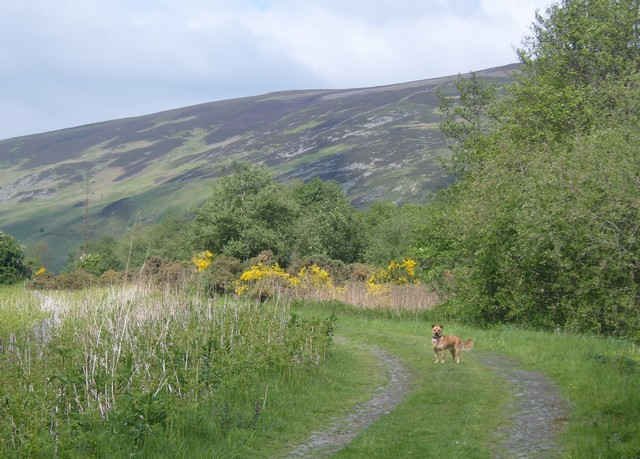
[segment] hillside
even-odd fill
[[[170,209],[184,210],[202,200],[212,179],[224,173],[225,165],[236,159],[269,165],[280,180],[319,178],[338,181],[356,205],[362,206],[379,199],[403,202],[421,200],[451,181],[439,162],[446,150],[439,128],[437,89],[452,91],[455,76],[378,87],[340,90],[289,91],[202,104],[139,117],[116,120],[0,141],[0,229],[12,233],[24,243],[39,242],[41,255],[51,266],[59,266],[68,250],[78,244],[84,233],[83,217],[86,195],[89,203],[88,233],[90,237],[120,233],[135,222],[153,221]],[[479,72],[478,76],[500,83],[508,81],[517,66],[511,65]]]

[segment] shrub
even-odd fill
[[[289,266],[289,272],[294,273],[299,273],[302,268],[315,266],[327,271],[333,280],[337,282],[342,282],[348,279],[350,274],[350,267],[340,260],[333,259],[325,255],[312,255],[308,256],[295,258]]]
[[[361,263],[354,263],[349,266],[349,280],[351,281],[364,282],[372,276],[375,272],[375,268],[369,265]]]
[[[0,284],[11,284],[26,278],[30,277],[30,270],[24,260],[24,253],[22,248],[13,237],[6,233],[0,232]]]
[[[101,274],[99,281],[101,285],[112,285],[121,283],[125,278],[123,273],[113,270],[108,270]]]
[[[261,301],[281,295],[289,288],[298,284],[299,280],[294,276],[288,273],[277,264],[267,265],[259,263],[244,270],[237,282],[235,291],[239,295],[248,295]]]
[[[199,273],[199,279],[200,285],[208,295],[232,293],[235,289],[236,281],[242,272],[242,263],[236,258],[223,255],[219,255],[213,259],[210,267],[206,271]]]
[[[162,258],[153,256],[147,259],[140,270],[139,274],[142,279],[157,284],[182,285],[191,277],[193,270],[192,266],[184,262],[166,260]]]
[[[100,283],[99,278],[88,272],[81,269],[77,269],[73,271],[54,275],[47,272],[33,278],[27,284],[27,288],[49,290],[74,290],[86,288]]]

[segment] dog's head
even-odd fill
[[[433,339],[437,339],[441,337],[442,335],[443,326],[438,324],[433,324],[432,327],[432,337]]]

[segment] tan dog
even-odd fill
[[[447,336],[442,334],[443,326],[438,324],[432,324],[432,341],[435,358],[434,363],[444,363],[444,353],[447,349],[450,351],[454,360],[458,365],[461,361],[462,351],[472,350],[474,343],[472,339],[464,341],[457,336],[451,335]]]

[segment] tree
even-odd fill
[[[271,250],[279,261],[286,262],[291,254],[291,244],[293,223],[299,212],[298,204],[291,199],[287,190],[283,185],[276,183],[267,168],[240,163],[235,165],[233,173],[218,180],[209,199],[198,209],[192,226],[194,246],[200,249],[207,249],[215,253],[221,253],[244,260],[254,257],[264,250]]]
[[[297,220],[294,231],[296,253],[300,256],[323,255],[333,259],[349,263],[361,259],[365,245],[365,230],[360,217],[347,199],[342,189],[336,182],[324,181],[316,178],[305,183],[300,183],[293,186],[291,192],[300,209],[300,216]]]
[[[478,79],[476,74],[472,73],[468,79],[459,76],[455,84],[458,98],[439,92],[440,108],[442,119],[440,126],[442,132],[449,141],[449,145],[453,152],[452,164],[454,173],[461,176],[479,167],[487,154],[486,150],[493,145],[488,134],[493,121],[488,111],[496,96],[496,88]]]
[[[437,215],[421,243],[428,257],[437,248],[455,256],[438,258],[451,264],[463,315],[483,322],[512,321],[540,326],[564,326],[572,329],[640,337],[640,204],[637,198],[640,173],[640,74],[640,1],[625,0],[564,0],[537,16],[532,35],[520,54],[523,66],[520,74],[502,97],[483,110],[492,117],[484,130],[472,122],[477,111],[477,97],[461,97],[456,117],[450,117],[449,135],[466,149],[461,165],[470,166],[457,184],[451,188],[432,214]],[[446,201],[446,213],[438,212]],[[460,90],[475,92],[467,85]]]
[[[522,73],[516,84],[512,86],[501,110],[504,121],[505,133],[515,140],[523,142],[555,142],[570,141],[573,134],[586,133],[604,123],[615,125],[616,120],[608,117],[620,105],[620,91],[625,92],[631,84],[637,86],[637,75],[640,68],[640,0],[563,0],[548,9],[545,14],[537,14],[530,36],[519,53],[522,64]]]
[[[26,278],[30,276],[30,270],[25,263],[24,258],[24,253],[22,248],[12,236],[4,232],[0,232],[0,284],[10,284]]]
[[[366,229],[367,241],[364,257],[365,261],[377,265],[385,265],[391,260],[396,260],[415,255],[414,250],[421,227],[424,221],[424,211],[421,206],[407,204],[400,206],[390,202],[379,202],[374,204],[363,213],[364,225]]]
[[[86,250],[78,256],[74,263],[74,268],[78,269],[82,269],[94,275],[99,276],[109,270],[113,270],[117,271],[123,269],[123,264],[116,253],[117,245],[116,240],[111,237],[105,237],[99,240],[87,242]]]

